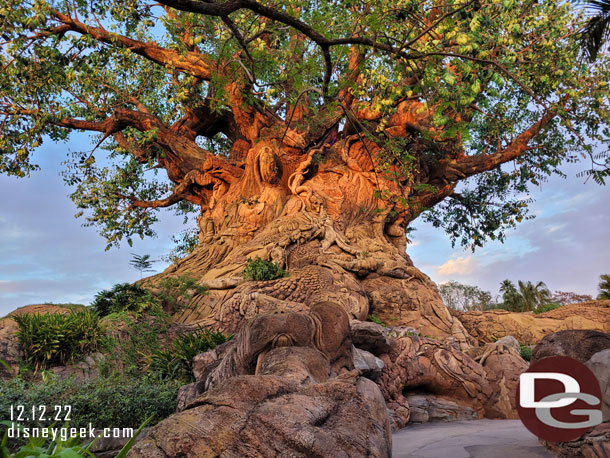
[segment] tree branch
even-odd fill
[[[507,147],[493,154],[488,155],[466,156],[459,159],[453,162],[450,168],[458,172],[467,178],[476,174],[492,170],[507,162],[518,158],[529,150],[529,142],[541,132],[552,120],[556,115],[555,111],[549,109],[542,117],[539,121],[532,125],[515,138]],[[457,178],[450,175],[445,177],[450,180]]]
[[[134,53],[160,65],[171,67],[182,72],[184,72],[208,81],[211,77],[211,68],[200,53],[189,52],[182,54],[162,47],[153,42],[144,42],[136,40],[114,33],[109,32],[101,27],[92,27],[57,11],[53,11],[53,15],[65,26],[56,28],[61,33],[65,33],[67,25],[69,31],[77,32],[83,35],[88,35],[100,42],[126,48]]]

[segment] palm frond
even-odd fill
[[[590,61],[594,61],[598,55],[610,38],[610,0],[585,0],[585,8],[592,13],[586,25],[582,30],[580,38],[582,49],[586,56]]]

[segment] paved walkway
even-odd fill
[[[393,434],[393,458],[528,458],[550,458],[555,457],[552,453],[539,444],[536,437],[527,430],[519,420],[484,420],[430,423],[419,425],[411,425]]]

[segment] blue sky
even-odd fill
[[[90,142],[81,134],[68,143],[54,144],[49,142],[41,146],[34,159],[43,168],[25,180],[0,175],[0,313],[0,317],[21,305],[49,302],[72,302],[88,304],[96,293],[117,283],[137,281],[140,274],[128,266],[132,253],[149,254],[154,258],[167,254],[173,247],[171,235],[184,229],[182,218],[167,213],[157,225],[158,238],[134,241],[134,245],[104,251],[105,242],[92,227],[82,227],[82,220],[74,218],[76,209],[59,174],[68,151],[86,149]],[[492,242],[474,253],[458,248],[452,249],[449,239],[443,232],[418,222],[408,252],[415,264],[437,282],[453,280],[478,286],[496,295],[502,279],[544,281],[552,291],[559,290],[595,295],[599,274],[610,273],[610,244],[609,240],[610,216],[610,186],[602,187],[575,176],[585,165],[579,164],[568,169],[568,179],[553,178],[539,188],[532,189],[534,220],[522,222],[515,231],[509,231],[506,243]],[[154,267],[160,272],[167,264],[159,261]]]

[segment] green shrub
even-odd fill
[[[16,335],[26,360],[32,365],[35,372],[40,368],[66,363],[86,354],[93,352],[97,349],[103,334],[97,313],[89,309],[72,310],[66,314],[34,314],[12,315],[11,318],[16,321],[18,328]]]
[[[148,372],[152,359],[152,355],[161,350],[165,341],[172,319],[160,309],[152,308],[146,315],[138,317],[130,316],[123,312],[111,315],[105,319],[107,324],[108,334],[103,343],[104,352],[110,354],[112,358],[106,358],[107,363],[103,364],[100,368],[101,373],[106,376],[118,371],[124,374],[135,377],[140,376]]]
[[[261,281],[272,280],[279,278],[286,277],[288,274],[275,263],[271,261],[266,261],[257,256],[255,260],[249,258],[242,273],[243,278],[247,280]]]
[[[521,346],[521,352],[520,350],[521,356],[524,360],[529,361],[531,360],[532,352],[532,348],[529,346]]]
[[[367,317],[367,321],[373,322],[382,326],[387,327],[389,326],[377,316],[373,314],[369,314]]]
[[[55,414],[54,406],[71,406],[69,427],[87,427],[90,422],[94,428],[117,427],[129,427],[136,428],[150,416],[154,424],[174,413],[177,392],[181,384],[175,381],[155,382],[143,378],[137,379],[130,378],[116,379],[105,378],[78,382],[72,379],[60,380],[49,379],[44,383],[35,383],[16,378],[0,385],[0,411],[4,417],[8,417],[11,405],[25,406],[25,412],[31,412],[32,406],[46,406],[47,417]],[[21,424],[28,427],[39,427],[50,426],[53,421],[39,422],[28,417]]]
[[[533,311],[534,314],[539,314],[547,312],[558,308],[562,306],[561,304],[555,303],[548,303],[546,304],[537,306]]]
[[[206,294],[208,290],[207,286],[198,284],[196,280],[189,275],[186,274],[176,278],[174,277],[165,278],[158,283],[159,291],[157,294],[158,299],[162,301],[164,305],[179,309],[183,305],[187,302],[192,299],[193,296]]]
[[[148,309],[153,305],[158,303],[149,291],[137,285],[132,285],[128,283],[115,284],[111,290],[104,290],[97,294],[91,304],[91,308],[97,312],[101,317],[106,316],[112,313],[119,313],[125,311],[140,313]]]
[[[150,366],[150,372],[156,377],[162,380],[173,379],[186,381],[190,382],[194,381],[192,362],[193,358],[198,354],[206,352],[231,339],[233,336],[226,336],[219,332],[214,332],[201,328],[194,332],[182,334],[176,337],[168,350],[159,350],[152,355],[152,362]]]

